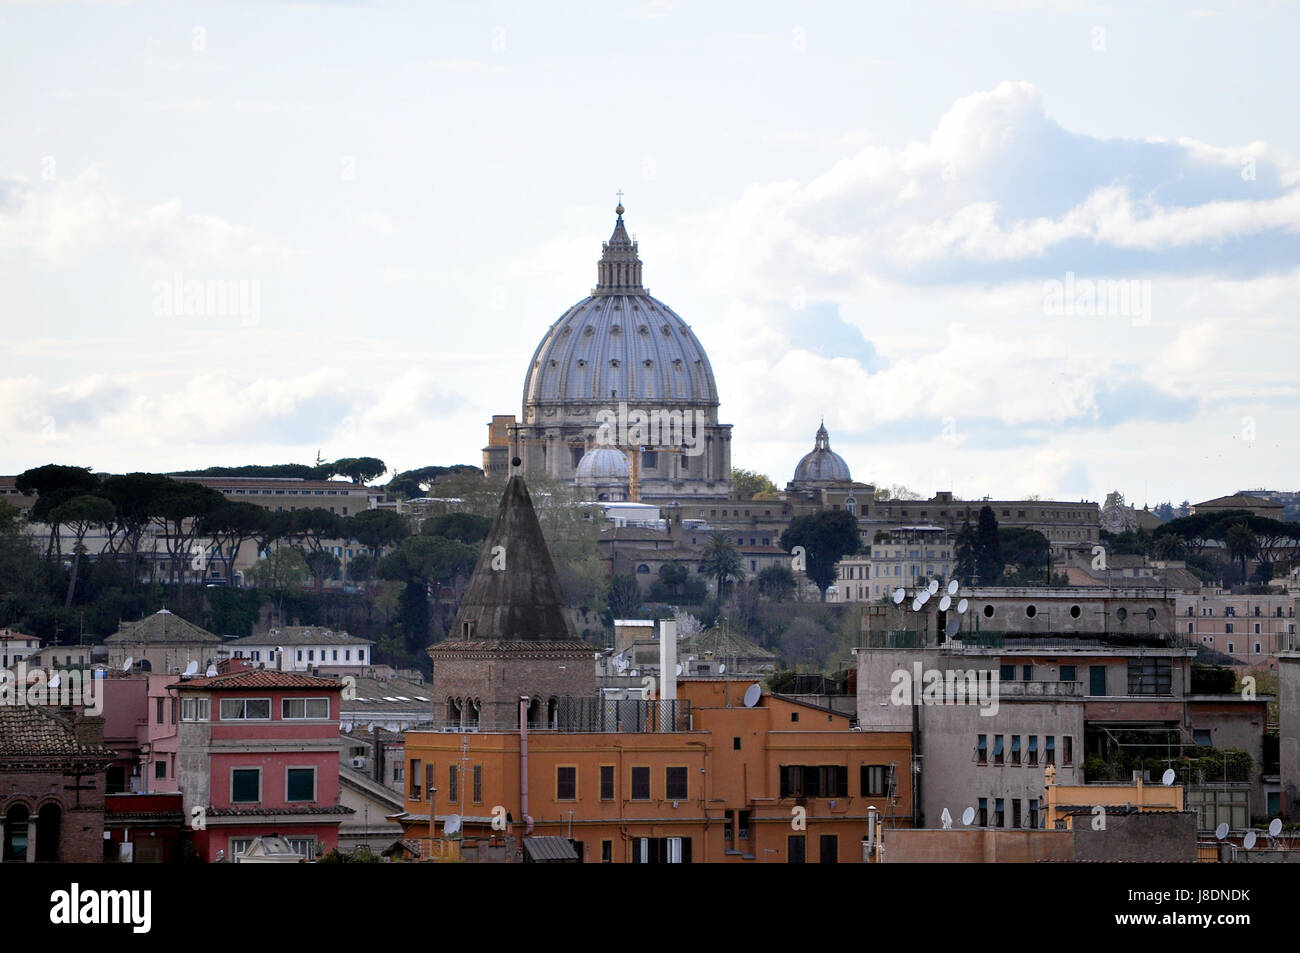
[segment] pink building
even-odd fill
[[[96,682],[103,695],[103,714],[105,721],[105,742],[116,754],[107,771],[106,793],[171,793],[177,791],[179,697],[168,689],[176,680],[176,675],[150,673],[137,671],[127,674],[108,671]]]
[[[297,673],[243,669],[233,661],[224,663],[222,674],[172,681],[169,687],[180,700],[177,780],[184,795],[184,811],[195,830],[195,847],[205,861],[236,860],[258,835],[280,834],[306,859],[315,859],[338,846],[339,825],[352,810],[340,804],[339,771],[341,682]]]

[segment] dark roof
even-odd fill
[[[286,626],[272,629],[265,633],[252,635],[228,641],[225,645],[233,647],[276,645],[373,645],[373,641],[354,636],[343,630],[336,630],[322,626]]]
[[[213,690],[242,689],[315,689],[326,690],[341,689],[342,684],[337,678],[323,678],[292,672],[258,669],[211,676],[203,676],[177,681],[168,688]]]
[[[0,757],[99,757],[112,758],[112,750],[101,744],[86,744],[77,738],[74,727],[61,716],[43,707],[31,705],[0,705]]]
[[[576,642],[565,608],[563,593],[524,480],[518,475],[511,477],[504,490],[496,519],[483,545],[482,551],[463,598],[448,640],[532,642]]]
[[[572,844],[568,839],[558,836],[533,836],[523,838],[523,846],[528,859],[534,862],[578,862],[579,858]]]
[[[118,631],[104,639],[104,643],[185,643],[204,642],[221,643],[220,637],[182,618],[166,609],[161,610],[139,621],[121,623]]]

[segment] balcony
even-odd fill
[[[1085,697],[1084,684],[1079,681],[1069,681],[1037,680],[1025,681],[1005,680],[997,683],[999,696],[1003,698],[1026,697],[1044,697],[1077,698]]]

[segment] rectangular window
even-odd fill
[[[176,724],[178,720],[179,704],[179,699],[175,697],[172,697],[170,707],[170,720],[172,724]]]
[[[824,834],[819,837],[819,862],[833,864],[838,862],[838,836],[833,834],[829,835]]]
[[[1077,670],[1075,665],[1062,665],[1060,668],[1059,680],[1063,682],[1070,682],[1077,681]]]
[[[888,793],[889,765],[862,765],[860,769],[861,793],[865,797],[882,797]]]
[[[1014,734],[1011,738],[1011,764],[1017,766],[1021,764],[1021,736]]]
[[[987,764],[988,753],[987,746],[987,734],[980,734],[978,737],[976,751],[976,760],[978,764]]]
[[[160,697],[156,699],[156,724],[162,724],[164,720],[164,699]]]
[[[687,767],[675,766],[665,768],[665,799],[678,801],[686,800],[688,796],[688,776]]]
[[[166,760],[155,761],[155,779],[165,779],[167,775],[166,767],[167,769]]]
[[[235,839],[231,838],[229,842],[230,857],[232,861],[237,860],[247,850],[251,843],[250,839]]]
[[[1000,667],[1000,681],[1011,681],[1015,679],[1015,664],[1002,664]]]
[[[1011,803],[1012,812],[1011,825],[1014,829],[1021,827],[1021,800],[1018,798],[1012,798]]]
[[[612,765],[601,765],[599,770],[600,776],[600,791],[599,796],[601,801],[612,801],[615,797],[615,767]]]
[[[613,842],[610,840],[602,840],[601,845],[601,863],[608,864],[613,862]]]
[[[993,753],[993,764],[1000,765],[1005,763],[1005,757],[1003,747],[1003,735],[997,734],[995,738]]]
[[[1038,766],[1038,736],[1032,735],[1028,737],[1027,760],[1027,766]]]
[[[1055,736],[1047,736],[1045,746],[1045,764],[1050,765],[1055,765]]]
[[[287,842],[291,849],[300,856],[309,861],[314,860],[316,855],[316,841],[312,838],[288,838]]]
[[[1032,680],[1033,669],[1032,665],[1022,665],[1022,680],[1027,682]]]
[[[199,698],[185,698],[181,700],[181,719],[187,722],[208,721],[210,712],[210,699],[206,697]]]
[[[1038,799],[1029,799],[1029,827],[1036,830],[1039,826],[1039,816]]]
[[[231,803],[258,803],[261,799],[261,768],[234,768],[231,773]]]
[[[1128,693],[1132,695],[1172,695],[1172,662],[1170,658],[1145,657],[1130,659],[1128,663]]]
[[[253,698],[249,699],[233,698],[222,698],[220,702],[220,717],[221,721],[234,720],[270,720],[270,698]]]
[[[475,765],[472,769],[472,798],[474,803],[481,803],[483,799],[483,778],[481,765]]]
[[[978,798],[978,818],[979,826],[984,827],[988,826],[988,798]]]
[[[651,793],[650,786],[650,768],[646,766],[638,766],[631,769],[631,800],[650,800]]]
[[[1072,736],[1062,736],[1062,766],[1068,766],[1073,764],[1072,751]]]
[[[1212,746],[1212,741],[1210,729],[1194,729],[1193,732],[1194,743],[1199,746],[1203,746],[1207,747]]]
[[[787,839],[787,862],[791,864],[801,864],[806,862],[806,839],[805,835],[789,835]]]
[[[752,810],[739,810],[737,813],[737,835],[739,839],[750,839]]]
[[[459,801],[459,773],[458,766],[453,764],[449,766],[448,779],[448,795],[449,803],[454,804]]]
[[[285,801],[290,802],[311,802],[315,800],[316,776],[316,769],[311,767],[297,768],[290,768],[286,769],[286,790]]]
[[[422,782],[423,778],[422,765],[422,759],[411,759],[409,773],[410,783],[409,798],[413,800],[423,800],[423,795]]]
[[[1003,798],[996,798],[995,802],[993,822],[993,827],[1005,827],[1005,802]]]
[[[741,737],[733,737],[733,750],[737,751],[741,750]]]
[[[320,719],[326,719],[330,717],[330,703],[328,698],[284,698],[282,702],[282,719],[287,720]]]
[[[577,799],[577,768],[573,766],[558,766],[556,770],[556,800],[563,801],[571,801]]]

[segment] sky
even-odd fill
[[[1206,499],[1250,487],[1299,489],[1300,128],[1293,102],[1300,8],[1296,3],[1101,3],[1042,0],[898,4],[707,2],[229,2],[217,3],[0,3],[0,474],[58,461],[113,472],[379,456],[394,468],[480,462],[490,415],[519,412],[526,365],[548,326],[595,285],[595,265],[621,190],[650,291],[690,323],[714,364],[724,422],[733,424],[733,465],[763,472],[784,487],[822,419],[857,480],[976,497],[1100,499],[1117,489],[1134,503]]]

